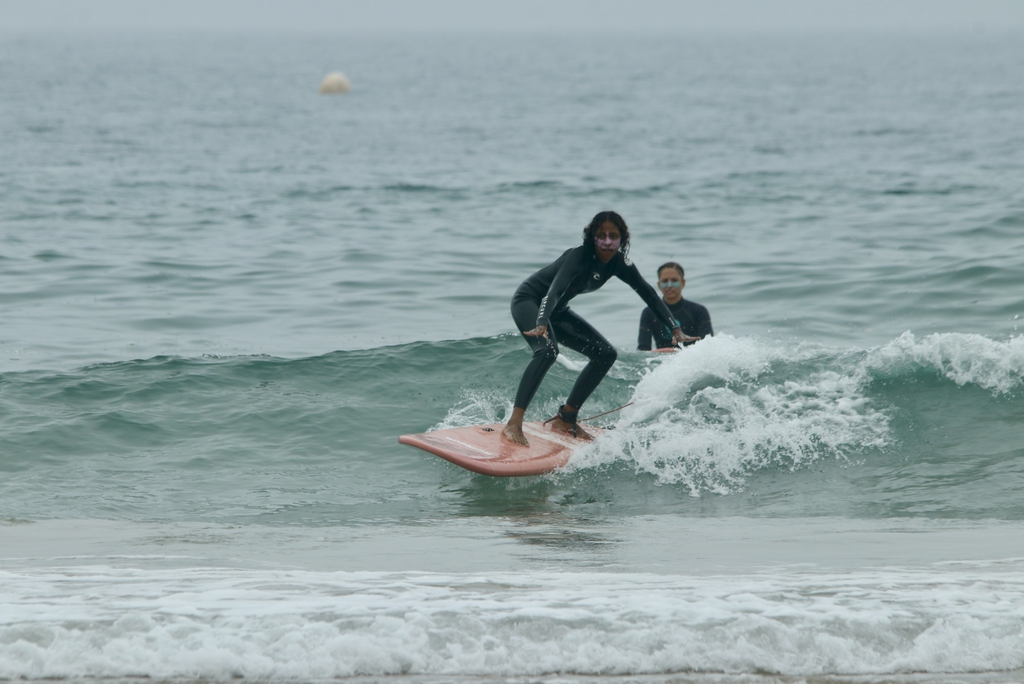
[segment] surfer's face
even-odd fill
[[[686,282],[676,268],[666,267],[659,272],[659,280],[658,285],[662,292],[664,298],[668,303],[673,304],[681,298],[681,291]]]
[[[610,260],[618,250],[621,243],[621,234],[617,226],[613,223],[609,221],[604,223],[594,234],[594,242],[596,253],[603,263]]]

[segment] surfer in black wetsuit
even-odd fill
[[[503,431],[505,437],[517,444],[529,444],[522,430],[524,415],[542,380],[557,356],[559,342],[587,356],[590,361],[581,373],[564,405],[551,422],[554,429],[589,439],[589,435],[577,425],[577,412],[616,360],[617,352],[600,333],[568,307],[568,303],[575,295],[595,291],[614,275],[629,284],[651,308],[662,324],[669,328],[673,342],[683,343],[696,339],[685,336],[663,301],[627,257],[629,242],[629,230],[621,216],[611,210],[597,214],[584,231],[582,245],[566,251],[554,262],[527,278],[514,293],[511,306],[513,319],[533,350],[533,356],[521,379],[512,414]]]
[[[658,285],[663,293],[663,299],[684,334],[695,338],[694,342],[684,342],[685,347],[707,336],[714,336],[710,316],[706,308],[698,303],[682,299],[682,290],[686,283],[682,266],[674,262],[667,262],[658,268]],[[668,327],[658,321],[654,311],[648,307],[643,310],[640,321],[638,339],[638,349],[648,351],[652,350],[652,336],[654,340],[654,348],[673,347],[673,337]]]

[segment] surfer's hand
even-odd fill
[[[547,326],[543,325],[540,325],[535,328],[529,331],[524,331],[523,334],[527,336],[534,337],[538,336],[546,338],[548,337]]]
[[[682,344],[688,342],[694,342],[699,340],[702,338],[688,336],[683,333],[679,327],[672,329],[673,341],[676,344]]]

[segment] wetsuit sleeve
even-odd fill
[[[537,321],[537,325],[549,326],[550,316],[556,310],[561,299],[565,294],[573,279],[581,270],[585,270],[587,265],[583,249],[577,248],[565,253],[564,258],[549,287],[547,293],[542,299],[539,306]]]
[[[616,275],[636,291],[660,322],[670,330],[679,326],[665,303],[651,285],[644,280],[636,266],[632,263],[626,264],[623,259]]]
[[[703,338],[705,337],[714,335],[711,321],[709,313],[706,308],[702,307],[700,314],[700,319],[698,322],[698,331],[696,336]]]
[[[652,344],[654,317],[653,313],[649,307],[645,307],[641,315],[638,334],[638,350],[649,351],[652,349]]]

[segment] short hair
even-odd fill
[[[602,211],[595,216],[584,230],[583,235],[584,244],[590,245],[594,245],[594,237],[599,228],[606,222],[610,222],[617,227],[620,233],[621,239],[619,250],[625,257],[628,253],[630,238],[629,230],[623,218],[617,213],[613,211]]]
[[[663,263],[657,270],[657,276],[660,278],[661,271],[667,268],[672,268],[677,270],[680,276],[681,280],[685,280],[685,275],[683,267],[679,264],[675,262],[670,262]]]

